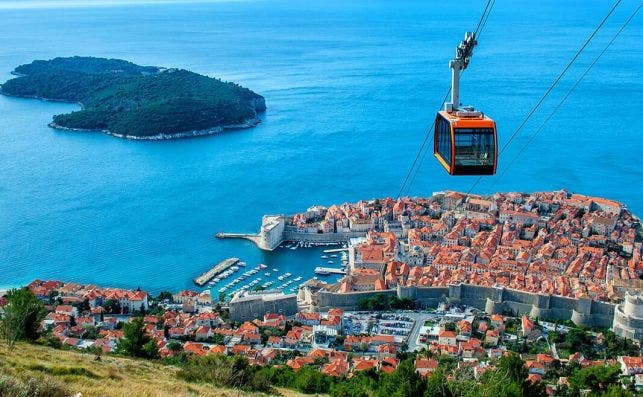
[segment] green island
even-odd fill
[[[133,139],[167,139],[216,134],[226,129],[250,128],[259,123],[258,113],[266,109],[264,97],[233,82],[226,82],[185,70],[150,66],[140,66],[124,60],[74,56],[49,60],[38,60],[16,67],[12,73],[16,76],[0,86],[0,93],[11,96],[80,103],[81,110],[54,116],[50,126],[59,129],[77,131],[102,131],[115,136]]]

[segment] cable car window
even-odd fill
[[[493,165],[495,155],[494,132],[492,128],[473,128],[469,129],[463,128],[457,128],[455,131],[455,165],[470,166]]]
[[[440,155],[445,161],[447,164],[451,164],[451,130],[450,125],[447,121],[441,118],[438,124],[438,151]]]

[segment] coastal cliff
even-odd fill
[[[54,101],[78,103],[82,110],[54,116],[49,127],[69,131],[99,131],[121,138],[145,140],[177,139],[217,134],[230,129],[252,128],[260,122],[259,113],[266,110],[265,99],[252,91],[236,84],[201,75],[185,70],[137,65],[123,60],[86,57],[73,57],[34,62],[19,66],[12,72],[17,77],[6,82],[0,88],[0,93],[4,95]]]

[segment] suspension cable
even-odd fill
[[[405,177],[396,197],[397,200],[402,195],[409,179],[415,168],[432,133],[434,128],[434,123],[432,123],[426,131],[424,138],[420,147]],[[481,16],[478,22],[474,36],[476,37],[481,28],[486,24],[485,18],[491,10],[490,6],[493,0],[488,0]],[[451,92],[451,88],[449,88],[440,106],[445,103],[448,97]]]
[[[479,40],[485,27],[489,17],[492,9],[495,4],[495,0],[491,0],[487,5],[483,14],[484,19],[481,24],[479,23],[475,34],[476,40]],[[429,147],[425,147],[418,164],[413,173],[408,186],[407,193],[414,184],[419,171],[422,167],[426,156],[429,151]],[[444,103],[450,92],[450,88],[443,102]],[[462,76],[462,70],[459,75]],[[434,127],[433,123],[431,128],[435,128]]]
[[[547,117],[540,125],[533,135],[531,135],[526,143],[521,148],[504,169],[499,178],[494,181],[492,187],[495,187],[499,180],[503,178],[506,173],[529,145],[549,121],[555,114],[590,71],[593,67],[607,51],[610,47],[632,20],[643,6],[641,2],[639,5],[624,23],[621,27],[603,49],[596,57],[593,61],[585,70],[570,89],[568,90],[566,94]]]
[[[570,61],[545,92],[538,101],[535,106],[531,109],[523,120],[500,150],[497,156],[500,156],[508,147],[527,122],[541,105],[573,64],[602,27],[622,0],[617,0],[607,14],[586,40],[582,46],[577,51]],[[469,195],[483,177],[479,176],[472,185],[470,189],[468,190],[467,195]]]

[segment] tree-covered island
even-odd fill
[[[54,116],[50,127],[69,130],[98,130],[120,137],[135,139],[165,139],[214,134],[230,128],[246,128],[255,126],[260,121],[256,113],[266,110],[264,98],[252,91],[237,84],[205,76],[185,70],[146,66],[140,66],[124,60],[76,56],[49,60],[37,60],[17,67],[12,73],[17,76],[1,85],[0,91],[3,95],[80,103],[81,110]]]

